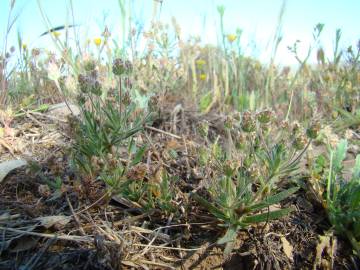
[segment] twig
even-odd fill
[[[187,176],[188,180],[191,174],[191,169],[189,161],[188,156],[189,155],[187,145],[184,137],[183,136],[183,141],[185,149],[185,158],[187,170]]]
[[[8,215],[0,216],[0,222],[9,220],[14,219],[15,219],[21,216],[20,214],[15,214],[13,215]]]
[[[77,214],[75,213],[71,203],[67,194],[66,195],[66,199],[70,209],[75,221],[77,224],[79,228],[79,230],[81,234],[81,235],[85,236],[86,235],[84,229],[82,227]]]
[[[90,236],[79,236],[61,235],[42,233],[33,232],[20,230],[18,229],[4,227],[0,226],[0,230],[3,230],[10,231],[26,235],[30,235],[35,236],[47,238],[63,240],[67,241],[82,242],[92,243],[94,242],[94,238]],[[203,249],[202,247],[198,248],[192,248],[192,249],[173,247],[159,246],[144,244],[139,244],[133,243],[132,246],[145,247],[159,249],[175,250],[188,251],[195,251]],[[109,244],[114,244],[114,242],[112,241],[104,241],[104,243]]]
[[[108,191],[103,194],[105,195],[103,195],[96,201],[82,210],[79,211],[75,214],[79,214],[84,212],[96,205],[98,203],[108,195],[110,195],[109,191]]]
[[[35,253],[28,262],[25,266],[24,269],[28,269],[30,270],[34,268],[40,259],[43,255],[48,249],[56,240],[56,238],[52,238],[48,240],[45,245],[40,251]]]
[[[154,212],[149,212],[135,216],[132,217],[124,220],[124,219],[113,223],[113,226],[117,226],[125,224],[125,223],[130,224],[138,220],[148,216],[152,214]]]
[[[138,262],[139,263],[152,265],[156,266],[161,267],[161,269],[167,268],[170,269],[177,269],[175,268],[170,266],[163,263],[161,263],[145,260],[138,260],[134,262],[136,263]]]
[[[46,126],[38,120],[28,112],[25,112],[25,115],[41,127],[42,127]]]
[[[172,137],[177,139],[181,139],[182,137],[169,132],[164,131],[150,126],[145,125],[147,126],[144,127],[150,130],[158,132]]]
[[[140,257],[145,255],[149,250],[152,245],[158,236],[160,232],[161,231],[157,231],[155,235],[152,239],[145,247],[142,252],[134,256],[136,257],[133,258],[137,258],[136,259]]]
[[[13,150],[4,140],[0,138],[0,145],[1,145],[9,151],[12,157],[16,158],[16,157]]]
[[[9,231],[10,231],[26,235],[26,234],[29,235],[47,238],[55,238],[61,240],[71,241],[80,242],[93,242],[93,240],[91,237],[85,236],[79,236],[59,235],[54,234],[40,233],[27,231],[11,228],[4,227],[0,226],[0,230]]]
[[[184,248],[168,247],[164,246],[158,246],[143,244],[138,244],[134,243],[132,244],[133,246],[146,247],[158,249],[164,249],[173,250],[190,251],[195,251],[203,249],[202,247],[198,248],[194,248],[190,249]]]

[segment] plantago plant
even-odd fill
[[[276,219],[286,215],[293,209],[289,208],[273,211],[269,211],[269,207],[282,201],[298,190],[297,186],[280,192],[286,178],[292,177],[298,168],[299,161],[309,143],[304,131],[300,128],[299,124],[294,123],[292,127],[288,126],[288,131],[271,130],[270,124],[274,121],[273,114],[269,109],[257,113],[256,117],[250,112],[244,112],[241,118],[240,126],[235,124],[236,118],[226,120],[224,125],[227,133],[226,154],[215,154],[213,150],[206,154],[204,148],[200,153],[201,160],[207,160],[206,166],[216,165],[217,170],[216,177],[212,181],[208,200],[196,194],[193,194],[194,199],[207,208],[209,212],[221,221],[222,225],[227,228],[225,235],[217,243],[226,244],[225,253],[230,253],[238,230],[246,228],[254,223],[265,222],[271,219]],[[310,139],[316,135],[318,129],[316,125],[308,129],[311,134]],[[207,132],[202,132],[201,134],[207,139]],[[218,147],[218,141],[213,144]],[[233,147],[233,149],[229,149],[229,145]],[[237,133],[237,137],[232,136]],[[201,127],[200,131],[205,130]]]
[[[231,252],[238,231],[247,227],[255,223],[265,222],[273,219],[277,219],[286,215],[292,211],[292,208],[280,209],[281,210],[268,211],[269,207],[278,203],[297,191],[297,186],[270,196],[264,196],[260,189],[254,193],[251,178],[240,172],[233,172],[216,181],[214,186],[209,191],[211,200],[207,200],[197,194],[193,194],[194,199],[202,205],[213,215],[218,219],[226,229],[226,233],[222,238],[218,240],[217,244],[226,244],[225,255]],[[261,213],[260,211],[266,209],[266,211]]]
[[[79,102],[82,107],[83,118],[75,128],[76,132],[74,151],[73,156],[76,164],[85,172],[94,178],[99,172],[99,167],[103,167],[105,160],[120,157],[122,148],[132,145],[131,142],[134,135],[143,129],[143,125],[150,120],[150,114],[135,113],[136,108],[136,104],[131,102],[131,98],[120,91],[118,101],[121,105],[117,106],[110,98],[104,100],[100,98],[102,92],[101,85],[97,80],[96,72],[93,65],[88,65],[88,70],[89,74],[79,76],[79,83],[82,92],[79,97]],[[117,61],[114,65],[115,74],[117,75],[120,67],[122,73],[129,65],[119,67]]]
[[[329,147],[328,159],[324,156],[320,156],[317,160],[312,169],[319,172],[320,166],[323,173],[320,177],[320,188],[313,190],[317,192],[317,196],[322,203],[328,215],[329,220],[332,225],[334,230],[338,235],[346,237],[351,244],[358,257],[360,257],[360,155],[356,156],[356,161],[350,179],[346,180],[344,178],[344,169],[343,162],[345,158],[347,150],[347,140],[341,140],[335,148]]]

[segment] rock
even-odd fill
[[[80,108],[76,105],[69,103],[68,103],[71,110],[71,112],[65,102],[56,104],[50,106],[48,111],[49,115],[59,118],[65,119],[73,112],[75,116],[78,116],[80,113]]]

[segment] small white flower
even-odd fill
[[[332,129],[328,124],[327,126],[326,126],[322,129],[322,133],[328,138],[333,134]]]
[[[345,138],[348,140],[352,139],[353,135],[353,131],[349,129],[347,129],[345,133]]]

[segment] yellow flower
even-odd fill
[[[25,43],[22,44],[22,49],[25,50],[27,50],[27,44]]]
[[[95,45],[98,46],[100,46],[102,41],[101,38],[97,37],[95,39],[94,37],[94,41],[93,39]]]
[[[207,80],[206,79],[206,74],[203,73],[199,75],[199,79],[203,81]]]
[[[237,36],[233,34],[228,34],[227,37],[228,42],[232,43],[233,42],[236,40]]]
[[[57,31],[53,31],[55,32],[52,32],[52,35],[56,38],[58,38],[61,34],[61,33]]]
[[[195,61],[196,65],[199,67],[201,67],[205,65],[206,63],[206,61],[202,59],[199,59]]]

